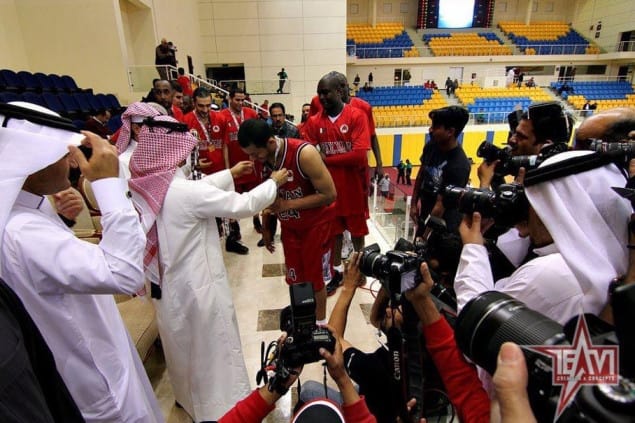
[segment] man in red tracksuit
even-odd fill
[[[223,135],[221,126],[222,118],[218,113],[211,110],[212,101],[210,92],[205,88],[200,87],[195,90],[193,100],[195,109],[185,115],[184,120],[190,130],[195,131],[199,142],[199,165],[202,172],[206,174],[211,174],[226,169],[223,154]]]

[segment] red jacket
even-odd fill
[[[268,405],[256,389],[249,396],[239,402],[223,416],[218,421],[218,423],[252,423],[261,422],[275,407],[275,405]],[[347,423],[376,423],[376,419],[369,411],[363,397],[360,400],[352,404],[342,407],[343,414]]]

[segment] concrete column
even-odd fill
[[[369,17],[370,23],[373,28],[375,28],[377,23],[377,0],[370,0],[369,9],[370,16]]]
[[[525,17],[525,25],[529,25],[530,24],[532,12],[533,8],[534,0],[528,0],[526,16]]]

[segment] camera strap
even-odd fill
[[[386,333],[387,341],[391,362],[391,379],[393,384],[394,400],[394,404],[399,407],[398,412],[401,419],[405,422],[410,422],[409,413],[406,406],[408,399],[408,385],[407,368],[405,360],[405,342],[400,330],[393,325]]]
[[[531,170],[527,174],[524,180],[523,185],[527,187],[548,181],[595,169],[612,163],[617,165],[621,168],[624,162],[628,160],[624,153],[619,151],[614,152],[594,153],[570,158],[545,166]]]

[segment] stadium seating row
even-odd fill
[[[58,113],[63,116],[73,119],[81,118],[95,113],[100,110],[110,110],[113,115],[121,113],[123,108],[117,99],[113,94],[93,94],[88,92],[80,93],[58,93],[44,92],[40,94],[28,91],[21,93],[6,91],[0,93],[0,102],[5,103],[16,101],[24,101],[39,105],[50,109]]]
[[[73,93],[82,91],[71,76],[67,75],[61,75],[53,74],[47,75],[40,72],[32,74],[31,72],[25,71],[14,72],[13,70],[3,69],[0,72],[0,91],[23,92],[25,91],[42,93],[43,92]]]
[[[432,98],[433,93],[433,89],[427,89],[422,86],[406,86],[404,87],[375,87],[372,91],[368,92],[360,90],[357,95],[368,102],[374,107],[381,106],[410,105],[420,105],[426,100]]]

